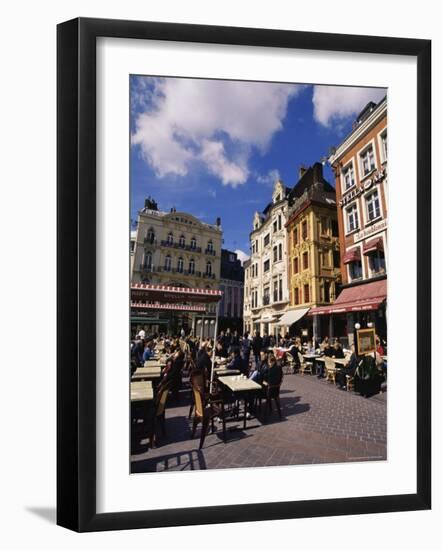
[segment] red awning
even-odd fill
[[[137,283],[131,284],[131,298],[135,301],[139,302],[143,301],[147,302],[168,303],[166,304],[175,303],[214,303],[219,301],[223,295],[222,291],[209,289],[195,288],[174,287],[163,285],[157,285]]]
[[[356,311],[361,311],[378,309],[381,304],[386,300],[387,294],[387,279],[382,279],[384,280],[367,283],[344,289],[333,304],[329,306],[324,306],[310,309],[308,316],[316,315],[335,314]]]
[[[343,263],[346,264],[356,261],[360,261],[361,259],[360,249],[359,247],[346,251],[343,257]]]
[[[366,255],[379,250],[383,250],[383,242],[382,237],[378,237],[380,238],[373,239],[369,241],[364,242],[363,247],[363,254]]]
[[[186,311],[187,312],[205,312],[205,307],[201,305],[189,304],[181,304],[153,303],[131,302],[131,308],[137,309],[158,310]]]

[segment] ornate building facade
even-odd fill
[[[243,328],[244,278],[244,269],[235,252],[228,250],[222,249],[221,254],[221,269],[220,290],[224,293],[220,302],[219,309],[219,316],[220,330],[224,330],[228,328],[242,332]]]
[[[279,331],[278,321],[289,305],[289,300],[287,278],[287,236],[285,226],[287,219],[289,188],[285,186],[283,182],[277,181],[274,185],[271,202],[264,208],[263,212],[256,212],[253,221],[253,229],[250,234],[250,259],[245,265],[244,331],[251,333],[256,330],[262,335],[266,333],[276,335]]]
[[[290,312],[281,321],[287,320],[287,326],[299,321],[298,325],[291,330],[300,334],[301,327],[308,337],[317,337],[328,332],[328,327],[321,327],[318,318],[303,318],[310,308],[333,303],[337,292],[337,285],[341,283],[339,241],[335,189],[324,179],[322,164],[316,163],[311,167],[301,169],[299,180],[288,195],[288,220],[286,224],[288,239],[288,263],[290,302]]]
[[[220,217],[212,224],[202,222],[189,213],[179,212],[172,208],[170,212],[160,211],[155,201],[149,198],[145,202],[145,207],[138,212],[136,238],[131,247],[131,280],[134,284],[138,282],[178,287],[220,289],[222,231]],[[213,333],[214,306],[208,306],[207,315],[193,316],[191,320],[183,317],[181,321],[189,331],[191,322],[193,331],[202,330],[207,324],[205,335]]]

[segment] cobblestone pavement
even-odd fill
[[[200,430],[198,426],[195,438],[191,439],[191,420],[188,421],[190,390],[180,392],[179,403],[169,403],[166,412],[166,436],[159,439],[157,448],[147,450],[147,441],[138,439],[131,458],[132,473],[157,471],[247,467],[339,462],[387,459],[386,441],[387,423],[386,415],[387,393],[366,398],[354,393],[339,389],[330,383],[312,376],[285,375],[281,389],[282,421],[274,410],[264,424],[257,417],[247,421],[247,429],[243,430],[242,419],[227,422],[227,444],[223,443],[221,424],[217,424],[215,433],[208,433],[202,450],[198,451]]]

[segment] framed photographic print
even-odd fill
[[[430,204],[430,42],[425,40],[78,18],[58,25],[58,524],[77,531],[91,531],[427,509],[431,506],[430,475]],[[361,355],[377,352],[374,380],[357,380]],[[404,424],[418,427],[413,437],[399,428]],[[402,325],[406,315],[409,336],[404,346]]]
[[[358,340],[357,347],[361,355],[368,354],[376,352],[376,334],[374,328],[363,329],[357,330],[357,338]]]

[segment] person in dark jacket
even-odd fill
[[[212,363],[207,347],[207,343],[203,342],[199,351],[198,352],[196,360],[196,369],[200,371],[204,371],[206,376],[209,377],[211,372]]]
[[[265,332],[262,341],[262,347],[266,349],[266,348],[270,347],[270,338],[267,332]]]
[[[268,353],[265,349],[260,352],[260,359],[258,365],[250,376],[251,377],[249,378],[258,383],[261,383],[265,372],[268,368]]]
[[[278,363],[273,355],[268,358],[268,369],[265,370],[263,374],[263,380],[270,386],[277,386],[281,384],[283,376],[282,368],[279,362]]]
[[[341,388],[345,388],[347,384],[347,380],[346,376],[354,376],[358,363],[360,359],[357,356],[355,352],[355,346],[352,344],[351,349],[352,353],[349,361],[347,365],[341,369],[337,369],[335,379],[336,385]]]
[[[259,361],[260,357],[260,353],[263,347],[262,339],[258,331],[255,331],[255,334],[252,340],[252,349],[255,361],[255,365],[257,368]]]
[[[231,360],[227,365],[227,369],[230,369],[237,370],[242,374],[246,374],[247,372],[247,366],[244,361],[241,357],[239,348],[235,348],[232,353],[231,356]]]

